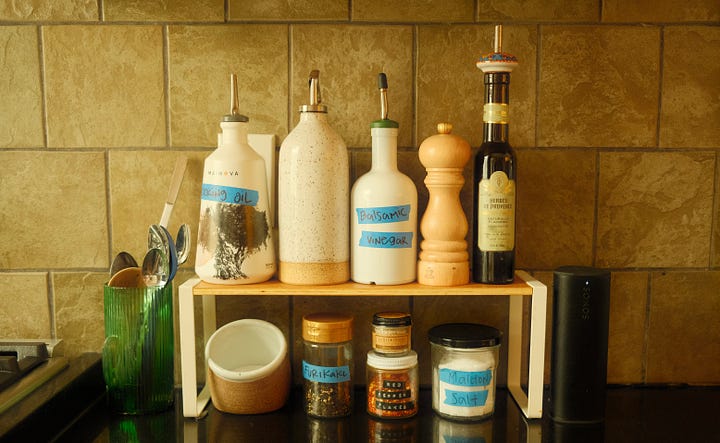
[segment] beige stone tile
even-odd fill
[[[516,261],[517,267],[523,269],[550,269],[565,265],[591,265],[593,258],[593,241],[595,210],[596,168],[596,152],[584,150],[522,150],[517,152],[518,174],[518,190]]]
[[[658,105],[660,32],[658,28],[650,27],[576,26],[543,26],[538,107],[538,146],[620,147],[651,147],[656,145],[656,133]],[[627,57],[617,57],[616,54],[633,54]]]
[[[509,298],[505,296],[449,296],[421,297],[414,297],[412,314],[413,318],[413,347],[417,351],[419,361],[420,383],[426,386],[432,385],[431,372],[431,356],[428,332],[434,326],[447,323],[465,322],[485,324],[499,329],[503,334],[501,344],[497,383],[504,386],[507,382],[507,348],[508,326],[508,306]]]
[[[273,0],[267,0],[260,2],[250,2],[242,0],[228,0],[228,19],[233,20],[278,20],[285,21],[308,20],[347,20],[349,16],[348,2],[344,0],[293,0],[289,1]]]
[[[683,6],[672,0],[630,2],[621,0],[602,0],[602,22],[609,22],[690,22],[717,22],[720,18],[720,4],[714,0],[696,0],[686,6]]]
[[[40,74],[37,31],[34,27],[26,26],[7,26],[0,28],[0,46],[6,49],[0,54],[0,64],[4,67],[0,73],[0,94],[3,98],[3,104],[0,108],[0,147],[14,148],[19,147],[44,146],[43,134]]]
[[[85,273],[60,272],[52,274],[55,312],[55,322],[57,330],[57,338],[62,339],[66,356],[70,358],[85,352],[101,352],[104,340],[104,315],[103,286],[108,280],[108,273]]]
[[[371,326],[373,313],[384,311],[399,311],[410,312],[410,303],[408,297],[362,297],[358,296],[336,297],[304,297],[297,296],[292,299],[292,339],[294,384],[302,384],[302,373],[301,368],[303,356],[302,323],[302,316],[317,312],[333,312],[344,313],[353,315],[353,351],[355,384],[365,385],[366,354],[372,348],[371,337]],[[417,338],[414,331],[412,339]],[[417,346],[417,342],[413,342],[413,347]]]
[[[648,305],[648,286],[649,278],[648,273],[642,272],[612,272],[607,377],[610,384],[623,384],[644,383],[644,378],[646,313]]]
[[[519,21],[527,20],[536,21],[575,21],[598,21],[598,0],[532,0],[528,1],[522,0],[491,0],[479,2],[479,21],[495,20],[502,21],[512,20]]]
[[[98,12],[98,4],[97,0],[35,0],[31,1],[15,0],[9,0],[0,3],[0,21],[4,20],[13,21],[27,21],[31,22],[40,21],[97,21],[99,17]]]
[[[240,113],[249,117],[250,132],[275,134],[281,141],[287,133],[287,88],[288,50],[287,26],[281,25],[234,25],[230,26],[170,26],[169,31],[169,80],[171,119],[171,145],[176,146],[216,146],[220,120],[229,110],[230,73],[236,73],[238,78]]]
[[[299,120],[298,107],[309,102],[308,77],[313,68],[320,70],[320,85],[322,101],[328,106],[328,121],[344,140],[348,147],[371,147],[370,123],[380,117],[377,77],[380,72],[386,72],[388,79],[389,118],[398,122],[400,126],[398,146],[411,146],[413,108],[412,91],[412,28],[407,26],[297,25],[292,28],[291,126],[295,126]]]
[[[609,152],[600,154],[600,176],[598,205],[600,209],[598,215],[596,265],[604,267],[704,267],[708,265],[711,232],[713,196],[713,172],[715,165],[715,153],[705,152],[682,153],[678,152],[658,153]]]
[[[648,334],[647,383],[667,383],[718,384],[720,380],[720,323],[717,319],[717,314],[720,310],[720,298],[717,293],[720,286],[720,272],[707,271],[703,272],[659,272],[651,274],[652,300]]]
[[[710,265],[713,267],[720,267],[720,199],[717,194],[717,189],[715,192],[715,206],[713,214],[713,227],[711,247],[711,261]],[[716,184],[720,183],[720,158],[717,159],[715,170],[716,168],[716,175],[715,182]]]
[[[0,255],[0,269],[41,268],[103,267],[108,265],[108,243],[104,157],[102,153],[50,152],[0,152],[0,174],[3,191],[0,196],[0,242],[3,246]]]
[[[669,147],[716,148],[720,147],[720,28],[696,26],[681,27],[673,26],[664,29],[662,99],[660,122],[660,146]],[[720,2],[717,2],[718,15],[720,18]]]
[[[54,148],[77,147],[141,147],[164,146],[166,136],[162,44],[162,32],[159,26],[69,26],[43,27],[48,130],[48,146]]]
[[[192,21],[197,22],[224,21],[224,0],[175,0],[171,1],[163,0],[104,0],[104,20],[109,21]]]
[[[169,231],[174,238],[182,223],[189,223],[191,230],[191,251],[187,262],[181,268],[194,269],[196,237],[199,217],[199,206],[202,180],[203,162],[209,152],[134,151],[113,150],[109,155],[109,169],[112,235],[113,244],[111,249],[113,257],[121,251],[128,251],[140,263],[147,249],[148,228],[152,224],[158,224],[163,211],[176,159],[181,155],[186,156],[188,160],[184,176],[168,226]]]
[[[484,101],[484,76],[476,66],[476,60],[482,55],[493,51],[494,25],[472,25],[439,26],[418,26],[417,62],[417,145],[436,132],[436,124],[445,120],[453,124],[453,133],[463,137],[473,146],[479,146],[482,142],[482,112]],[[537,37],[536,27],[512,25],[503,27],[503,51],[516,55],[520,64],[511,74],[509,140],[514,147],[535,146],[535,101]]]
[[[474,18],[474,0],[447,0],[443,2],[419,0],[407,0],[400,2],[390,2],[379,0],[353,0],[352,5],[352,21],[414,22],[472,22]]]
[[[22,273],[0,273],[0,338],[5,339],[43,339],[52,338],[50,314],[50,306],[48,298],[48,292],[47,273],[41,272],[26,272]]]

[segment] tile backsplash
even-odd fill
[[[384,2],[377,0],[266,1],[216,0],[134,1],[120,0],[39,0],[31,2],[7,1],[0,4],[0,270],[0,338],[61,338],[68,356],[101,349],[103,338],[102,286],[111,260],[121,249],[142,256],[149,224],[159,221],[175,159],[182,154],[190,159],[170,225],[171,233],[184,221],[197,229],[203,160],[215,146],[220,117],[227,112],[229,73],[238,73],[242,114],[249,115],[251,132],[274,134],[278,147],[298,121],[297,106],[307,102],[307,75],[317,68],[330,122],[349,145],[353,180],[370,169],[370,122],[378,117],[376,73],[388,73],[390,117],[399,122],[399,165],[418,185],[421,212],[427,200],[424,169],[417,159],[417,147],[445,120],[476,149],[482,138],[483,77],[474,62],[491,48],[494,23],[504,24],[504,50],[516,55],[521,63],[512,75],[510,140],[518,154],[517,264],[551,286],[553,268],[569,264],[604,267],[613,271],[608,382],[720,384],[720,28],[720,4],[715,0],[700,0],[681,6],[670,0],[628,2],[617,0],[465,0]],[[220,322],[253,316],[277,323],[291,341],[297,369],[301,314],[322,307],[356,312],[357,360],[368,348],[371,313],[388,308],[410,310],[415,318],[414,342],[422,357],[428,357],[426,334],[431,325],[452,320],[489,323],[507,332],[506,297],[317,298],[313,297],[221,297],[218,301]],[[193,276],[194,251],[176,280],[178,284]],[[467,182],[460,197],[470,219],[472,191]],[[429,382],[425,361],[420,381]]]

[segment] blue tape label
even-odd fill
[[[305,379],[313,382],[330,383],[338,383],[350,381],[350,371],[349,366],[346,365],[337,367],[331,367],[319,366],[310,364],[303,360],[302,364],[303,376]]]
[[[446,368],[439,369],[439,377],[440,381],[453,385],[458,386],[478,387],[487,386],[492,382],[492,370],[478,371],[471,371],[473,372],[453,370]]]
[[[466,391],[458,391],[445,389],[445,399],[443,403],[450,406],[463,407],[474,407],[485,406],[489,392],[488,390]]]
[[[408,221],[410,216],[411,206],[409,205],[401,205],[399,206],[373,207],[367,208],[356,208],[357,215],[359,224],[372,224],[393,223],[397,222]]]
[[[362,231],[359,246],[363,247],[378,248],[411,248],[412,246],[413,232],[384,232]]]
[[[485,437],[475,437],[453,436],[443,435],[443,442],[446,443],[486,443]]]
[[[258,204],[259,196],[259,192],[255,190],[210,184],[203,184],[201,199],[206,201],[210,201],[227,203],[244,205],[249,206],[255,206]]]

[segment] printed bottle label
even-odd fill
[[[508,124],[508,113],[509,108],[508,104],[504,103],[486,103],[483,108],[483,122],[487,123],[504,124]]]
[[[303,376],[306,380],[313,382],[328,383],[338,383],[350,381],[350,371],[349,366],[345,365],[343,366],[333,367],[319,366],[311,364],[303,360],[302,364]]]
[[[375,404],[375,408],[379,410],[388,411],[411,411],[415,409],[415,403],[412,401],[397,403],[384,402],[376,399]]]
[[[411,390],[395,390],[398,388],[383,388],[387,390],[375,390],[375,398],[383,400],[394,400],[411,398],[412,394]]]
[[[259,192],[255,190],[218,185],[208,184],[204,183],[202,186],[201,200],[250,206],[257,206],[259,199]]]
[[[413,232],[386,232],[362,231],[359,243],[359,246],[373,248],[411,248],[412,246]]]
[[[481,387],[490,385],[492,378],[492,370],[489,369],[484,371],[462,371],[445,368],[441,368],[439,371],[439,377],[440,381],[454,386],[475,387]]]
[[[393,223],[407,221],[409,220],[411,209],[411,205],[400,205],[398,206],[372,207],[366,208],[356,208],[358,224],[376,224]]]
[[[510,180],[503,171],[496,171],[489,178],[479,181],[477,193],[478,203],[477,226],[477,247],[483,251],[508,251],[514,249],[515,235],[515,195],[516,189],[514,180]]]

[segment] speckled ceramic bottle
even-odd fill
[[[379,87],[381,99],[381,119],[371,123],[372,146],[372,163],[371,170],[357,179],[352,189],[351,198],[351,279],[359,283],[385,285],[405,284],[414,281],[416,277],[417,244],[417,190],[412,180],[397,169],[397,139],[399,124],[387,118],[387,78],[383,72],[379,76]]]
[[[246,284],[267,281],[275,272],[275,251],[269,217],[269,203],[264,159],[254,151],[247,141],[248,127],[248,117],[238,114],[237,83],[234,74],[231,81],[231,113],[224,116],[221,123],[222,133],[219,137],[218,148],[205,159],[204,166],[195,271],[200,278],[208,283],[227,284]]]
[[[284,283],[307,285],[337,284],[347,281],[350,273],[349,230],[349,169],[347,149],[343,140],[327,122],[327,107],[321,104],[319,89],[319,71],[311,71],[309,83],[310,104],[300,107],[300,121],[282,143],[279,156],[278,175],[279,279]]]

